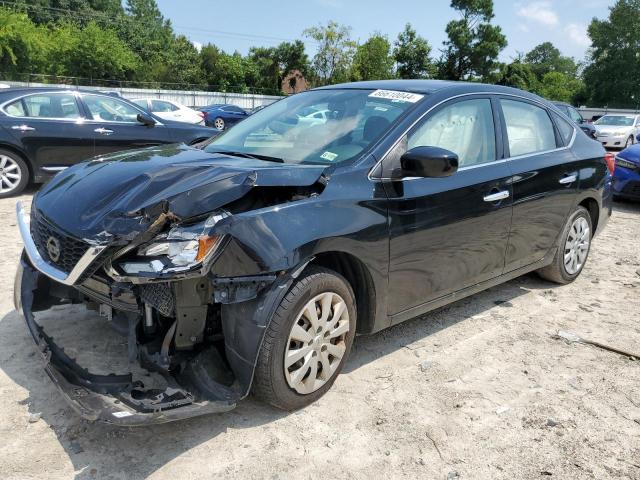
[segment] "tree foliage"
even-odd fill
[[[356,43],[350,38],[350,32],[351,28],[340,24],[334,21],[329,21],[326,26],[322,25],[308,28],[304,30],[303,34],[318,43],[318,48],[312,62],[313,71],[318,83],[322,85],[341,82],[347,80],[349,71],[356,47]]]
[[[376,80],[393,78],[393,59],[391,55],[391,45],[387,38],[379,33],[375,33],[364,43],[358,46],[354,56],[352,68],[351,79],[355,81],[364,80]]]
[[[486,79],[499,67],[498,58],[499,54],[507,45],[507,41],[499,26],[495,26],[490,23],[494,16],[492,0],[452,0],[451,6],[461,14],[461,19],[450,21],[445,29],[449,39],[443,43],[445,47],[439,66],[440,77],[451,80],[463,80]]]
[[[554,72],[558,72],[575,77],[578,70],[578,66],[573,58],[561,55],[561,51],[550,42],[545,42],[538,45],[525,55],[524,59],[526,63],[530,65],[533,72],[540,81],[547,73]]]
[[[586,68],[584,74],[585,83],[590,89],[590,101],[597,105],[613,107],[629,107],[636,108],[640,99],[640,50],[640,0],[618,0],[610,10],[608,19],[604,20],[593,19],[587,31],[592,42],[592,47],[590,51],[590,63]]]
[[[425,78],[431,78],[436,75],[437,69],[430,56],[432,50],[427,40],[417,34],[409,22],[407,23],[403,31],[399,33],[398,37],[394,45],[393,56],[396,63],[397,72],[397,76],[402,79]]]

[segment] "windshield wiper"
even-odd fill
[[[278,157],[269,156],[260,154],[256,154],[237,151],[219,150],[221,151],[212,151],[208,153],[228,154],[229,155],[236,156],[244,158],[248,158],[279,163],[285,163],[283,159]]]

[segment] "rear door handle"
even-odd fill
[[[14,126],[10,127],[14,130],[18,130],[22,132],[33,131],[37,130],[33,127],[28,126],[23,124],[24,125]]]
[[[485,196],[483,198],[485,202],[491,202],[491,203],[500,201],[505,199],[509,197],[510,195],[509,191],[508,190],[504,190],[504,191],[495,192]]]
[[[94,132],[98,133],[102,135],[110,135],[114,133],[114,131],[109,129],[103,128],[102,127],[94,130]]]
[[[571,174],[565,176],[559,180],[559,183],[565,185],[573,183],[577,180],[577,174]]]

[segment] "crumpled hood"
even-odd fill
[[[131,238],[144,231],[162,213],[169,213],[181,220],[209,213],[243,196],[255,186],[309,186],[317,181],[327,167],[283,164],[209,153],[183,145],[168,145],[124,152],[101,157],[75,165],[59,174],[40,191],[34,199],[33,207],[59,227],[77,238],[105,243],[119,236]]]

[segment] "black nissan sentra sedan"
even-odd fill
[[[573,281],[585,266],[594,234],[602,230],[611,214],[611,173],[615,164],[600,145],[540,97],[515,89],[478,84],[417,80],[364,82],[320,88],[288,97],[254,114],[201,149],[178,144],[102,156],[69,168],[52,179],[34,198],[29,215],[18,205],[18,220],[25,247],[15,284],[15,302],[44,358],[46,371],[71,405],[85,418],[123,425],[140,425],[229,410],[250,392],[272,405],[289,410],[305,407],[327,392],[344,366],[356,334],[370,334],[528,272],[537,271],[544,279],[563,284]],[[57,343],[56,322],[37,322],[53,308],[69,308],[69,316],[97,311],[127,338],[131,371],[105,374],[86,368]],[[306,123],[298,113],[311,109],[326,112],[322,121]],[[164,378],[165,386],[150,385],[143,371]]]
[[[35,88],[11,88],[0,91],[0,198],[17,195],[31,182],[42,183],[69,166],[94,156],[128,149],[180,142],[191,144],[201,142],[218,133],[215,129],[162,119],[142,109],[137,105],[122,98],[92,90],[70,90],[47,87]]]

